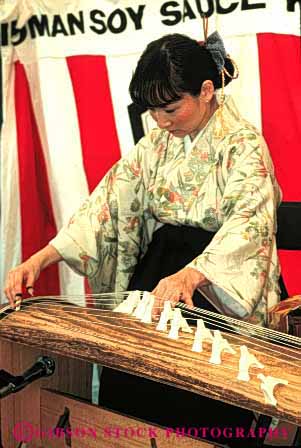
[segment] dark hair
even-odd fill
[[[188,93],[194,96],[199,95],[203,82],[208,79],[212,81],[216,90],[222,87],[221,75],[211,55],[204,45],[200,44],[196,41],[184,35],[178,34],[170,34],[152,42],[148,45],[139,60],[131,81],[129,88],[130,94],[133,102],[138,105],[145,108],[162,107],[180,99],[184,93]],[[226,70],[232,75],[234,72],[234,67],[230,59],[226,59],[225,64]],[[231,78],[225,75],[225,86],[231,81]]]

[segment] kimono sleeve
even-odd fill
[[[238,308],[243,310],[244,317],[250,316],[260,303],[267,302],[270,296],[278,297],[278,286],[277,282],[279,273],[275,239],[276,227],[276,210],[281,198],[281,194],[274,176],[273,167],[266,145],[262,137],[251,131],[243,131],[229,137],[225,142],[219,154],[220,162],[217,177],[217,186],[222,192],[221,201],[217,208],[222,225],[204,252],[189,264],[200,271],[218,288],[225,292],[225,297],[229,297],[236,303]]]
[[[69,222],[50,243],[55,247],[69,266],[79,274],[87,276],[94,292],[103,292],[113,290],[116,286],[120,289],[127,287],[128,280],[135,267],[140,249],[141,230],[143,213],[145,205],[145,186],[148,169],[145,152],[149,150],[150,143],[146,136],[137,145],[132,152],[115,164],[102,180],[90,196],[72,217]]]

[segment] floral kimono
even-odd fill
[[[202,272],[213,285],[208,294],[222,312],[257,323],[264,324],[267,308],[279,301],[279,289],[278,285],[279,269],[275,240],[276,224],[276,210],[282,196],[274,175],[273,167],[265,141],[258,131],[240,116],[232,100],[228,96],[221,114],[219,108],[188,148],[185,139],[173,136],[165,130],[155,129],[139,141],[132,151],[115,164],[69,222],[51,242],[71,268],[88,278],[94,293],[125,291],[138,261],[145,253],[155,231],[160,223],[198,227],[216,233],[204,251],[188,265]]]

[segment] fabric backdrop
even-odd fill
[[[301,185],[299,181],[301,128],[301,91],[300,0],[186,0],[170,1],[148,0],[65,0],[20,0],[1,2],[0,16],[3,98],[3,125],[1,133],[1,233],[0,283],[2,288],[7,271],[45,245],[68,219],[116,160],[132,148],[136,139],[135,130],[143,125],[146,132],[153,124],[148,114],[141,116],[132,110],[128,87],[137,59],[148,42],[164,34],[176,32],[187,34],[199,40],[203,40],[201,12],[209,15],[209,33],[217,29],[223,37],[228,51],[238,64],[241,76],[228,87],[243,115],[262,131],[269,145],[285,200],[301,202]],[[43,272],[36,286],[35,294],[82,294],[85,290],[85,282],[62,263]],[[301,293],[301,253],[292,251],[280,251],[283,274],[290,294]]]

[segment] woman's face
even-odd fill
[[[204,99],[203,95],[195,96],[188,94],[183,94],[181,99],[173,103],[163,107],[150,109],[150,113],[153,119],[156,121],[159,128],[167,130],[176,137],[182,137],[189,135],[193,139],[206,123],[208,120],[204,123],[204,119],[208,114],[208,100]]]

